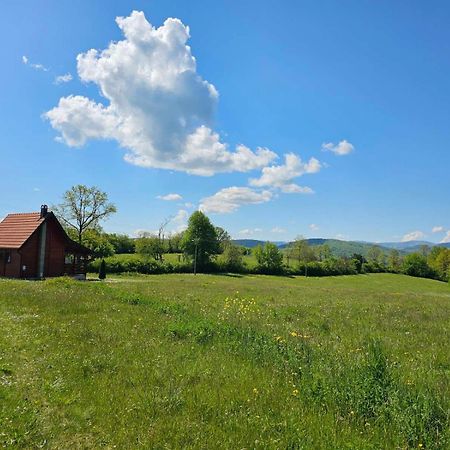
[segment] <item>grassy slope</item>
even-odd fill
[[[40,445],[52,448],[130,448],[135,447],[150,448],[404,448],[409,447],[448,448],[448,413],[450,393],[448,344],[449,340],[450,290],[447,284],[397,275],[381,274],[315,279],[294,278],[172,275],[119,278],[113,283],[83,283],[55,280],[39,283],[0,280],[0,444],[32,449]]]

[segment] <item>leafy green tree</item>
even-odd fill
[[[218,242],[222,251],[224,251],[226,246],[230,243],[231,239],[231,237],[227,231],[220,227],[216,226],[215,228]]]
[[[107,234],[107,238],[114,248],[114,253],[119,254],[130,254],[135,252],[135,242],[132,238],[125,234],[117,234],[113,233],[111,234]]]
[[[183,251],[181,244],[183,238],[184,232],[178,232],[180,233],[170,234],[167,238],[167,249],[168,253],[182,253]]]
[[[383,251],[379,246],[373,245],[368,251],[367,258],[369,262],[376,266],[382,269],[385,265],[385,255]]]
[[[215,228],[208,217],[202,211],[196,211],[190,216],[187,229],[184,233],[182,240],[181,245],[186,255],[192,259],[194,263],[194,271],[203,270],[210,262],[212,256],[220,253],[220,244],[218,240],[217,233]]]
[[[101,228],[99,226],[95,228],[90,228],[84,231],[83,236],[83,245],[90,249],[96,258],[102,258],[110,256],[114,254],[115,250],[113,244],[111,243],[107,234],[102,232]],[[72,229],[67,229],[67,233],[72,239],[76,240],[78,237],[76,230]]]
[[[428,278],[432,276],[432,269],[428,265],[427,260],[425,256],[419,253],[413,253],[405,256],[402,267],[404,273],[411,276]]]
[[[320,261],[324,261],[332,257],[332,253],[330,248],[328,244],[323,244],[315,247],[315,250],[316,256],[319,260]]]
[[[389,254],[388,259],[388,266],[389,270],[395,273],[397,273],[401,271],[401,267],[402,263],[399,251],[396,249],[392,249]]]
[[[294,260],[296,260],[298,264],[303,263],[305,264],[316,260],[316,256],[314,251],[309,245],[308,241],[302,237],[299,237],[290,244],[288,250],[289,257]]]
[[[268,242],[263,246],[259,245],[255,247],[254,252],[255,257],[257,261],[257,268],[260,272],[269,274],[272,273],[274,274],[282,272],[283,268],[283,255],[275,244]]]
[[[364,257],[360,254],[354,253],[351,258],[351,262],[352,261],[357,272],[357,273],[361,273],[362,271],[363,265],[366,261]]]
[[[241,272],[244,268],[242,248],[233,244],[229,241],[224,247],[224,250],[222,255],[222,259],[228,271],[235,272]]]
[[[153,258],[158,261],[162,261],[165,250],[162,240],[157,236],[152,235],[144,233],[143,236],[138,238],[135,243],[136,253],[149,257]]]
[[[440,279],[445,280],[450,279],[450,249],[443,247],[434,246],[431,250],[428,256],[427,260],[429,265],[438,275]]]
[[[116,212],[116,206],[108,201],[108,195],[96,187],[88,187],[84,185],[76,185],[64,193],[62,202],[58,205],[52,208],[54,212],[67,228],[72,229],[76,231],[76,240],[81,244],[83,241],[83,236],[87,230],[97,228],[101,220],[107,219],[110,215]]]

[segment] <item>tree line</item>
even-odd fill
[[[438,279],[445,281],[450,279],[450,249],[442,247],[423,247],[420,252],[403,255],[397,250],[392,250],[388,253],[380,247],[373,245],[366,256],[356,253],[347,257],[334,256],[327,244],[310,246],[307,240],[299,237],[281,251],[275,244],[269,242],[251,249],[235,245],[227,231],[220,227],[214,226],[208,217],[201,211],[196,211],[190,216],[186,230],[178,233],[169,233],[166,229],[170,221],[166,219],[155,233],[143,232],[136,238],[132,238],[125,234],[105,233],[99,223],[117,211],[115,205],[109,202],[107,194],[94,187],[79,185],[73,187],[64,194],[63,202],[53,208],[71,238],[91,249],[96,260],[91,264],[92,270],[99,270],[101,260],[117,254],[136,254],[140,256],[139,260],[134,259],[108,260],[109,271],[118,272],[135,271],[145,273],[190,272],[225,272],[317,276],[338,275],[383,272],[402,273],[414,276]],[[169,254],[177,254],[177,260],[166,261]],[[253,264],[248,264],[248,260],[253,258]]]

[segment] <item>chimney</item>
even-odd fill
[[[46,205],[41,205],[41,209],[40,216],[41,219],[45,217],[48,213],[48,206]]]

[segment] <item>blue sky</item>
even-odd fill
[[[173,216],[172,230],[181,229],[188,215],[199,207],[235,237],[286,240],[298,235],[374,241],[394,241],[417,238],[438,242],[450,238],[450,27],[450,6],[448,2],[396,1],[283,1],[212,2],[200,1],[16,1],[8,0],[2,4],[0,95],[0,158],[3,175],[0,179],[0,214],[38,210],[40,203],[57,204],[63,192],[73,184],[95,185],[108,192],[119,212],[103,225],[109,231],[133,233],[138,229],[153,230],[167,217]],[[162,200],[168,194],[178,194],[182,199]]]

